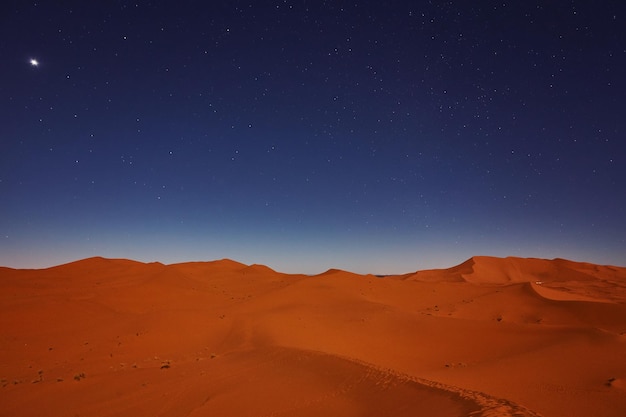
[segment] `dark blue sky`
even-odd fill
[[[281,271],[316,273],[335,266],[357,272],[392,273],[451,266],[473,255],[552,257],[626,266],[626,7],[620,1],[484,2],[448,1],[343,2],[281,1],[26,2],[14,1],[0,5],[0,265],[17,267],[43,267],[95,255],[168,263],[229,257],[245,263],[263,263]]]

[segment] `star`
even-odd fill
[[[30,65],[34,67],[40,66],[39,65],[39,63],[37,59],[31,58],[29,61]]]

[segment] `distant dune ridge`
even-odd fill
[[[380,277],[333,270],[315,276],[284,274],[262,265],[246,265],[230,260],[165,265],[120,259],[92,258],[37,271],[0,268],[0,416],[363,416],[626,416],[626,268],[558,260],[473,257],[453,268]]]

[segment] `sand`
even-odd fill
[[[0,267],[0,416],[383,416],[626,416],[626,268],[594,265],[563,260],[476,257],[447,270],[420,271],[399,276],[376,277],[334,270],[315,276],[281,274],[261,265],[246,265],[228,260],[167,265],[115,259],[92,258],[47,269],[25,271]]]

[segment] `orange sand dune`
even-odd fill
[[[371,415],[484,416],[626,416],[626,268],[593,265],[562,260],[475,257],[448,270],[421,271],[400,276],[378,277],[334,270],[315,276],[281,274],[263,265],[246,265],[229,260],[168,265],[120,260],[93,258],[42,270],[0,269],[0,416],[214,416],[367,416]]]

